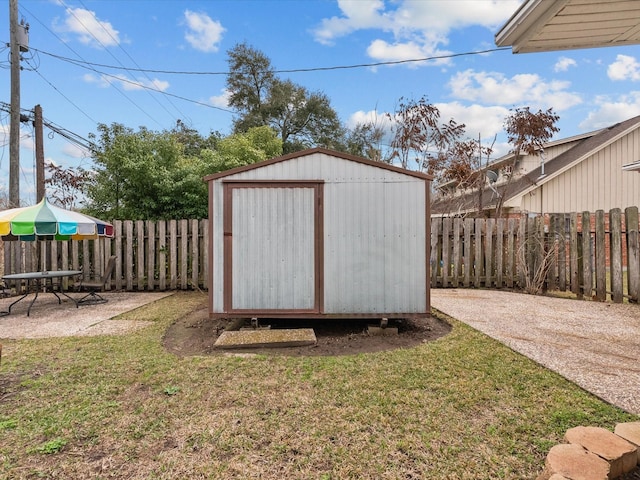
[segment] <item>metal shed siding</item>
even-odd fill
[[[368,182],[325,186],[325,309],[326,313],[388,312],[425,312],[426,294],[425,224],[426,220],[424,182],[415,181],[394,183],[386,182]]]
[[[325,154],[320,152],[293,158],[212,180],[212,257],[213,313],[223,313],[224,286],[223,223],[223,182],[289,180],[323,182],[324,305],[323,314],[399,313],[425,313],[427,309],[427,260],[426,256],[427,182],[423,179]],[[234,271],[250,273],[251,263],[263,260],[257,258],[233,266]],[[270,299],[260,297],[255,293],[250,305],[255,306]],[[244,286],[234,285],[234,295]],[[291,244],[286,248],[309,248]]]

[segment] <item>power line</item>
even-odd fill
[[[292,69],[273,70],[274,73],[298,73],[339,70],[384,66],[423,62],[461,57],[465,56],[480,55],[502,51],[510,51],[512,47],[499,47],[497,48],[475,51],[456,53],[413,59],[344,65],[321,67],[315,67]],[[182,75],[191,75],[224,76],[229,75],[228,71],[221,72],[207,71],[179,71],[152,69],[137,69],[127,68],[128,71]],[[106,64],[82,61],[82,62],[71,58],[32,48],[42,54],[80,66],[85,65],[120,70],[122,67]]]
[[[119,93],[146,116],[161,127],[162,127],[158,120],[153,117],[146,111],[130,98],[115,85],[110,82],[108,83]],[[24,9],[36,20],[50,33],[60,41],[64,45],[70,50],[79,58],[84,62],[85,62],[84,58],[77,52],[70,47],[67,42],[64,42],[58,35],[53,32],[41,21],[26,8]],[[94,68],[93,71],[99,74],[101,72],[97,72]],[[39,51],[30,47],[31,50]],[[59,92],[58,88],[55,90]],[[22,10],[25,7],[21,7]]]
[[[113,58],[128,72],[132,71],[127,67],[116,57],[111,52],[91,31],[87,26],[83,24],[82,20],[76,16],[73,10],[68,8],[64,2],[65,1],[60,0],[63,6],[65,6],[74,17],[96,41],[102,45],[107,53]],[[105,28],[102,22],[98,22],[101,28],[117,45],[120,50],[138,67],[139,66],[129,53],[123,48],[121,43],[117,39],[113,37],[112,33]],[[154,96],[147,90],[146,90],[153,100],[175,120],[175,116]],[[187,116],[180,110],[167,98],[170,105],[174,107],[179,114],[184,118]],[[153,85],[153,80],[148,76],[146,72],[142,72],[149,81]],[[82,0],[79,0],[81,5],[88,11]]]

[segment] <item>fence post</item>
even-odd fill
[[[637,303],[640,297],[640,257],[639,234],[639,216],[638,207],[629,207],[625,209],[625,218],[627,249],[627,265],[628,293],[630,301]]]

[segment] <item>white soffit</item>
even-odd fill
[[[513,53],[523,53],[640,44],[640,1],[636,0],[526,0],[495,36],[496,45],[502,47],[511,46]]]

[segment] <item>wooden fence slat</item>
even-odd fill
[[[625,209],[625,219],[627,250],[627,275],[628,293],[630,301],[637,303],[640,298],[640,256],[639,233],[639,216],[638,207],[629,207]]]
[[[474,219],[470,218],[466,218],[464,221],[464,244],[465,246],[463,254],[464,262],[464,276],[463,285],[466,287],[470,287],[474,261],[473,256],[473,250],[472,246],[474,225],[475,227]]]
[[[454,287],[459,287],[462,269],[462,252],[460,235],[462,227],[462,218],[453,218],[453,260],[453,268],[451,285]]]
[[[129,291],[133,290],[134,253],[133,245],[134,241],[133,222],[128,220],[124,222],[125,248],[125,253],[124,257],[125,263],[125,269],[126,289]]]
[[[114,255],[116,255],[115,282],[115,287],[118,291],[122,289],[123,279],[123,271],[122,266],[124,262],[125,258],[123,256],[122,244],[123,232],[123,228],[122,221],[119,220],[114,222],[115,243],[115,247]]]
[[[568,260],[566,245],[567,247],[567,241],[566,214],[559,214],[558,221],[562,223],[559,226],[559,231],[560,233],[558,241],[558,289],[565,292],[567,288],[567,258]]]
[[[451,260],[450,256],[451,246],[451,228],[452,230],[451,218],[443,218],[442,221],[442,287],[449,287],[449,274],[451,267]]]
[[[615,303],[622,303],[623,299],[623,280],[622,257],[622,217],[620,208],[613,208],[609,213],[610,245],[610,275],[612,291],[612,301]]]
[[[169,258],[170,280],[170,289],[174,291],[177,287],[178,267],[177,235],[177,220],[169,220]]]
[[[179,257],[180,267],[180,285],[181,289],[186,290],[188,287],[188,242],[189,238],[188,233],[188,220],[180,220],[180,253]]]
[[[507,279],[506,284],[508,288],[513,288],[515,281],[515,257],[516,253],[515,248],[515,243],[517,231],[517,224],[516,219],[510,218],[507,222],[507,234],[506,271]]]
[[[505,223],[506,219],[500,217],[496,222],[496,242],[495,265],[495,273],[496,271],[495,283],[497,288],[503,288],[504,286],[503,280],[504,266],[504,237]]]
[[[200,272],[199,267],[199,225],[198,220],[191,220],[191,238],[192,242],[191,249],[191,288],[197,289],[199,285],[199,276]]]
[[[570,272],[570,278],[571,290],[574,294],[579,295],[581,294],[579,275],[580,272],[579,265],[578,244],[577,213],[571,213],[570,216]]]
[[[485,231],[484,233],[485,237],[484,254],[485,260],[484,264],[485,278],[484,287],[491,287],[493,284],[493,264],[494,260],[493,255],[493,240],[495,223],[495,219],[490,218],[485,221]]]
[[[201,247],[200,249],[202,260],[201,266],[203,275],[202,276],[202,288],[208,289],[210,284],[209,283],[209,233],[208,220],[204,219],[200,221],[200,228],[202,233],[201,242]]]
[[[146,256],[147,268],[147,290],[153,291],[155,283],[155,270],[156,266],[155,261],[156,256],[155,243],[156,236],[155,233],[155,222],[147,220],[146,222],[147,238],[147,252]]]
[[[164,291],[166,288],[166,276],[167,272],[166,265],[167,258],[166,251],[166,221],[159,221],[158,224],[158,286],[160,291]]]
[[[521,216],[519,220],[517,235],[516,250],[516,262],[518,285],[521,289],[526,285],[525,276],[525,271],[519,258],[526,258],[526,241],[527,219],[525,216]]]
[[[547,238],[545,247],[548,252],[554,251],[553,252],[550,257],[550,262],[547,274],[547,289],[552,291],[558,289],[557,274],[558,263],[557,252],[557,229],[558,217],[556,213],[549,216],[548,233],[546,237]]]
[[[137,290],[140,291],[144,290],[145,286],[145,266],[144,262],[145,242],[144,220],[137,220],[135,224],[136,238],[135,261],[137,272]]]
[[[437,276],[439,268],[439,261],[438,254],[441,249],[442,242],[439,239],[439,234],[441,223],[441,219],[433,219],[431,223],[431,241],[430,258],[431,280],[431,286],[436,288],[437,284]]]
[[[605,233],[605,218],[603,209],[595,212],[595,219],[596,241],[595,245],[596,259],[596,273],[595,277],[596,281],[596,300],[605,302],[607,293],[606,282],[606,256]]]
[[[584,295],[589,299],[591,299],[593,294],[593,276],[592,259],[591,236],[591,213],[586,211],[582,213],[582,251],[583,263],[582,270],[583,278],[582,282]]]
[[[481,276],[483,272],[483,266],[484,262],[483,257],[482,241],[483,233],[483,219],[479,218],[475,220],[475,230],[474,234],[475,244],[475,258],[474,265],[475,269],[474,280],[474,287],[481,287]]]

